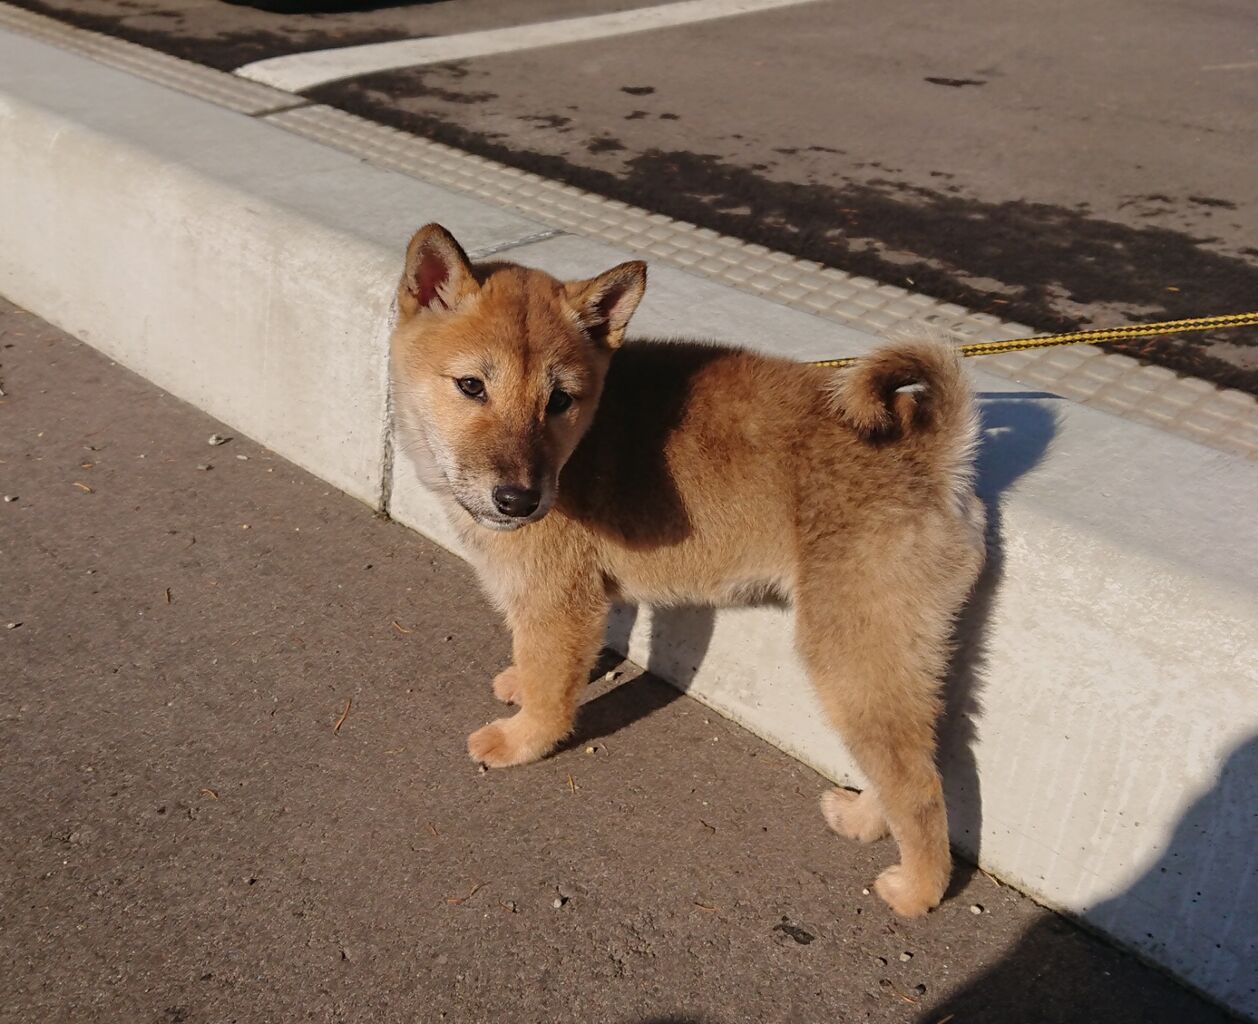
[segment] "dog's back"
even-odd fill
[[[646,600],[719,600],[765,586],[785,593],[794,588],[801,553],[816,544],[816,536],[839,537],[857,548],[863,535],[880,533],[891,520],[938,521],[950,539],[964,520],[969,542],[982,535],[971,484],[976,423],[972,400],[953,350],[930,337],[905,338],[842,370],[819,368],[716,345],[646,341],[626,344],[614,357],[594,424],[564,469],[556,512],[592,537],[606,571],[624,595]]]

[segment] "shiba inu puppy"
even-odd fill
[[[955,352],[930,338],[898,342],[837,371],[712,344],[625,341],[626,328],[647,287],[644,263],[627,262],[587,280],[567,281],[505,261],[473,265],[447,230],[432,223],[415,234],[407,249],[391,353],[399,428],[426,484],[441,496],[488,593],[506,614],[514,639],[513,663],[493,680],[494,693],[520,710],[471,733],[470,756],[494,768],[543,758],[569,733],[603,637],[610,602],[727,603],[750,593],[781,595],[796,609],[796,645],[829,717],[872,784],[859,795],[839,788],[824,795],[821,810],[834,831],[868,843],[892,833],[902,857],[875,882],[877,893],[900,915],[920,915],[939,903],[950,876],[951,861],[934,735],[952,628],[983,562],[983,513],[972,486],[977,417]]]

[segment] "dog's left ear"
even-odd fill
[[[431,223],[418,230],[408,244],[404,269],[398,289],[398,309],[402,319],[408,319],[422,309],[441,311],[452,309],[479,287],[466,253],[452,234],[439,224]]]
[[[565,290],[567,300],[577,314],[582,327],[596,342],[615,348],[621,344],[628,323],[645,293],[647,268],[643,261],[631,261],[619,265],[590,280],[566,283]]]

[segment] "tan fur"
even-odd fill
[[[494,693],[521,708],[470,735],[471,756],[496,768],[543,757],[569,733],[603,634],[610,601],[727,603],[749,593],[777,593],[795,606],[797,644],[826,712],[872,783],[860,796],[839,789],[823,797],[823,814],[835,831],[866,842],[892,833],[902,858],[875,883],[878,892],[899,914],[920,915],[940,902],[951,868],[934,733],[953,623],[982,565],[982,510],[972,491],[973,405],[954,352],[930,337],[902,340],[840,372],[715,346],[668,342],[621,342],[645,286],[645,266],[627,263],[587,282],[562,283],[541,272],[503,263],[472,267],[445,229],[430,224],[413,238],[399,291],[399,321],[393,340],[395,399],[406,442],[428,484],[441,494],[489,593],[507,616],[514,638],[514,663],[493,681]],[[514,521],[495,510],[495,486],[530,486],[541,496],[536,514]],[[575,395],[573,406],[555,415],[545,410],[556,387]],[[469,399],[454,382],[471,376],[484,382],[484,396]]]

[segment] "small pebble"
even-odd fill
[[[243,454],[238,454],[234,457],[240,461],[248,461],[249,457]]]
[[[16,495],[5,495],[3,500],[7,503],[17,502],[20,498]]]
[[[925,984],[920,983],[915,985],[913,989],[914,993],[920,996],[924,995],[927,989]]]
[[[899,960],[902,962],[907,962],[913,959],[913,953],[906,951],[899,954]]]
[[[222,435],[215,433],[210,436],[207,443],[211,446],[218,446],[226,443],[233,439],[231,437]]]
[[[6,628],[11,630],[20,627],[23,623],[20,621],[12,621],[7,623],[6,624]]]
[[[487,771],[487,766],[481,763],[478,767],[478,774],[485,774]]]
[[[552,907],[555,909],[562,909],[566,901],[561,897],[556,897],[552,902]]]
[[[595,753],[597,748],[594,746],[587,746],[584,751],[587,754],[591,754]]]
[[[199,471],[209,471],[213,469],[213,466],[210,464],[198,464],[195,468]]]
[[[869,888],[863,888],[862,890],[862,894],[865,895],[870,895],[871,892]]]
[[[983,905],[975,904],[970,906],[969,910],[971,914],[976,915],[981,915],[984,911]]]

